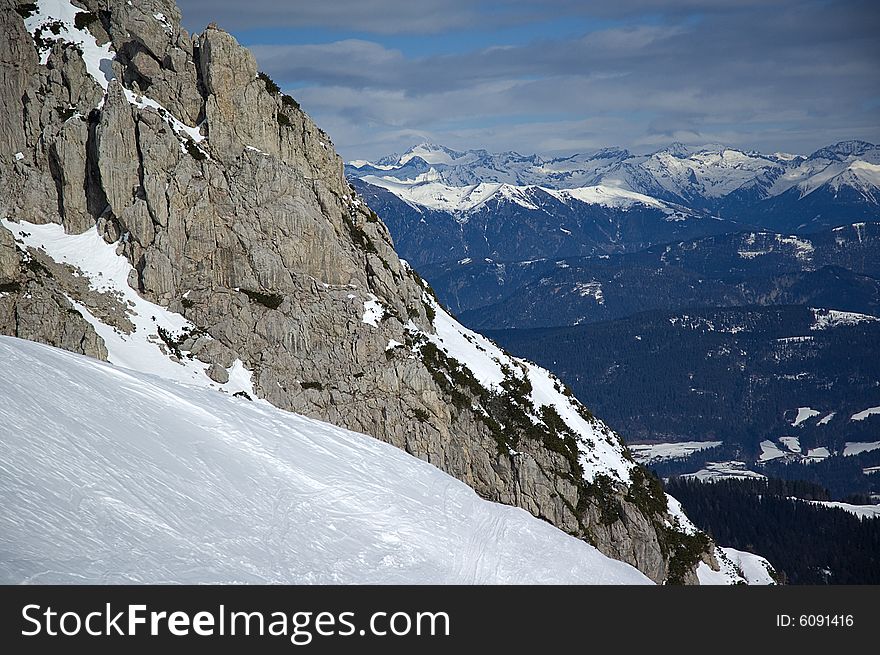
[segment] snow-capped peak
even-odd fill
[[[422,143],[411,148],[398,158],[398,165],[404,165],[413,158],[418,157],[428,164],[451,164],[465,157],[466,153],[458,152],[442,146],[429,143]]]
[[[657,150],[652,154],[656,155],[665,154],[671,155],[678,158],[682,158],[687,156],[698,149],[680,142],[674,142]]]
[[[842,161],[848,158],[860,156],[878,149],[877,145],[861,140],[846,140],[821,148],[810,155],[808,159],[828,159],[836,161]]]

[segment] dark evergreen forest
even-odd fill
[[[817,485],[803,481],[763,480],[725,480],[702,482],[686,478],[671,478],[666,485],[666,490],[681,502],[685,511],[697,526],[709,533],[719,544],[762,555],[768,559],[788,584],[880,584],[880,519],[861,519],[841,509],[824,507],[806,501],[827,499],[828,491]]]

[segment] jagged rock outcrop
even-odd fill
[[[19,335],[54,346],[100,359],[106,359],[107,351],[101,339],[72,303],[67,292],[83,297],[100,297],[90,290],[87,282],[38,253],[20,255],[12,235],[5,227],[0,226],[0,332]],[[117,305],[113,299],[105,298],[102,305]],[[116,307],[116,318],[123,319],[122,307]]]
[[[192,40],[186,30],[180,29],[180,12],[173,0],[157,0],[149,2],[110,3],[108,14],[101,15],[105,2],[85,2],[101,17],[89,26],[99,39],[103,29],[107,32],[117,55],[116,59],[122,72],[122,82],[137,93],[149,89],[150,96],[186,124],[194,125],[203,119],[203,102]]]
[[[668,527],[662,491],[629,462],[617,437],[572,400],[566,400],[615,455],[629,479],[584,472],[583,438],[551,408],[534,405],[525,364],[497,359],[505,380],[490,389],[472,371],[433,344],[437,307],[420,279],[396,255],[386,226],[352,191],[328,136],[266,77],[258,75],[255,60],[232,36],[212,26],[193,39],[179,25],[179,10],[169,1],[82,0],[79,23],[96,46],[110,45],[116,54],[112,65],[42,31],[45,47],[36,44],[11,0],[0,0],[5,47],[0,72],[5,81],[0,131],[6,150],[0,153],[0,215],[15,221],[60,223],[70,235],[95,228],[132,263],[131,285],[150,301],[188,318],[202,334],[185,335],[175,347],[205,363],[211,379],[222,383],[236,358],[251,372],[255,391],[274,405],[374,435],[438,466],[492,500],[519,506],[640,569],[655,580],[694,581],[693,566],[707,546]],[[77,272],[45,262],[28,270],[21,260],[40,261],[36,250],[9,255],[9,233],[0,228],[0,275],[13,279],[0,301],[0,331],[103,358],[108,354],[92,326],[72,304],[70,297],[103,322],[125,331],[125,309],[116,299],[77,284]]]

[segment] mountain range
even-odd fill
[[[880,201],[877,191],[880,180],[880,147],[863,141],[851,140],[829,145],[807,155],[780,153],[766,154],[720,145],[692,146],[676,143],[647,154],[634,154],[624,148],[604,148],[597,151],[547,159],[536,155],[521,155],[515,152],[491,153],[484,150],[457,151],[427,143],[415,146],[402,155],[385,156],[375,163],[361,160],[347,163],[348,174],[392,190],[415,204],[465,213],[494,193],[506,194],[515,202],[520,200],[512,190],[527,187],[541,187],[552,190],[592,189],[596,196],[587,200],[599,204],[618,205],[667,203],[718,210],[737,202],[763,200],[787,194],[800,201],[815,193],[845,195],[875,205]],[[466,193],[457,190],[471,188]]]
[[[387,221],[402,255],[416,265],[469,258],[488,258],[505,261],[631,251],[670,241],[755,228],[788,233],[807,233],[876,218],[880,199],[880,147],[863,141],[844,141],[820,149],[809,155],[765,154],[722,146],[688,147],[678,143],[648,154],[635,155],[620,147],[550,159],[510,152],[494,154],[481,150],[459,151],[424,143],[400,155],[387,156],[375,163],[356,161],[347,163],[346,172],[369,202]]]

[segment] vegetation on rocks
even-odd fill
[[[274,310],[278,309],[282,304],[284,299],[282,295],[267,292],[245,289],[240,290],[248,297],[250,301],[263,306],[269,309]]]

